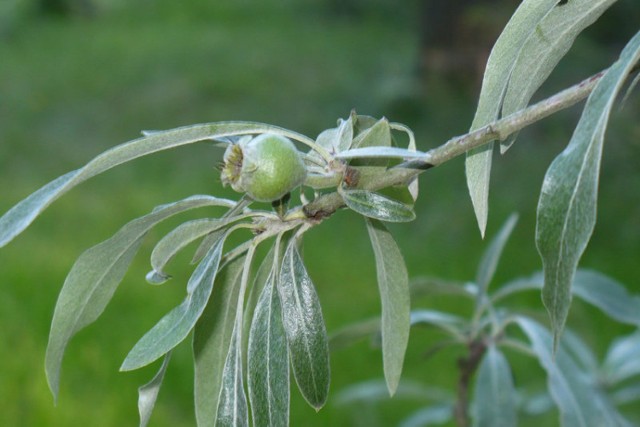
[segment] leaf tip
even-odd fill
[[[154,269],[146,274],[145,278],[148,283],[152,285],[159,285],[163,284],[173,277],[172,276],[163,272]]]

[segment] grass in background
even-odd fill
[[[106,148],[138,136],[140,129],[164,129],[192,123],[226,120],[256,120],[280,125],[314,136],[354,108],[363,114],[384,115],[414,127],[421,150],[440,144],[453,135],[464,133],[472,118],[475,101],[442,77],[429,81],[426,89],[413,81],[418,42],[410,12],[391,16],[378,1],[382,11],[337,17],[324,2],[263,2],[250,12],[248,2],[147,2],[111,8],[91,19],[46,19],[25,16],[0,45],[0,213],[52,178],[80,166]],[[189,271],[186,255],[173,263],[174,280],[162,287],[150,287],[144,280],[151,243],[163,234],[154,232],[101,319],[74,338],[65,359],[58,407],[54,408],[45,381],[43,363],[49,325],[56,297],[69,269],[81,251],[108,237],[127,221],[150,211],[153,206],[197,193],[222,194],[215,166],[223,151],[203,144],[142,159],[95,179],[61,199],[23,235],[0,252],[0,419],[3,425],[107,426],[136,424],[136,388],[152,377],[156,367],[126,374],[116,372],[131,346],[165,313],[181,301]],[[484,244],[479,238],[464,181],[461,158],[424,174],[417,222],[392,227],[412,275],[433,275],[460,280],[472,280]],[[637,97],[632,97],[624,111],[616,116],[604,160],[598,226],[582,265],[602,270],[633,288],[637,270],[640,206],[640,145],[628,141],[639,138]],[[534,246],[535,204],[546,166],[568,141],[579,110],[574,110],[520,135],[519,143],[495,163],[489,237],[513,210],[522,216],[499,270],[497,283],[541,268]],[[342,210],[306,239],[305,252],[309,270],[318,289],[329,331],[379,312],[375,270],[364,226],[356,216]],[[332,354],[332,389],[327,407],[316,414],[293,390],[292,425],[350,425],[353,411],[334,405],[333,399],[342,388],[357,381],[382,377],[381,354],[364,342]],[[193,426],[191,354],[184,344],[174,355],[151,424],[155,426]],[[456,352],[424,359],[432,334],[420,330],[412,334],[405,378],[453,388]],[[587,340],[601,350],[621,328],[576,304],[569,325],[588,333]],[[568,58],[555,84],[570,84],[607,64],[584,59],[579,52]],[[441,310],[456,310],[456,300],[419,300]],[[542,310],[539,294],[516,302],[527,309]],[[389,404],[382,425],[403,416]],[[586,71],[576,76],[575,63]]]

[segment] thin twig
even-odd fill
[[[459,427],[468,427],[470,424],[470,417],[468,412],[469,404],[469,388],[471,380],[477,369],[487,348],[485,342],[481,339],[476,339],[468,344],[469,353],[467,357],[458,359],[458,364],[460,371],[460,375],[457,388],[457,400],[454,409],[454,416],[456,423]]]
[[[572,106],[586,98],[594,88],[606,71],[602,71],[577,84],[531,106],[519,111],[470,133],[452,138],[444,144],[427,152],[425,161],[435,166],[439,165],[472,149],[496,140],[501,141],[524,128],[545,118],[559,111]]]
[[[356,187],[373,191],[399,184],[407,183],[413,178],[432,166],[437,166],[458,156],[472,149],[497,140],[503,140],[526,127],[543,119],[554,113],[572,106],[586,98],[593,90],[606,71],[606,69],[546,99],[472,132],[452,138],[442,145],[428,151],[425,156],[424,160],[410,162],[411,167],[401,167],[389,169],[386,173],[362,179]],[[321,220],[331,215],[345,203],[342,198],[336,191],[319,197],[302,208],[305,217]]]

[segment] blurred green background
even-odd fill
[[[416,132],[419,148],[425,150],[467,130],[473,116],[481,76],[469,63],[458,69],[431,66],[429,48],[439,45],[438,35],[425,35],[422,2],[306,0],[220,1],[2,0],[0,7],[0,213],[51,179],[82,165],[107,148],[137,137],[141,129],[165,129],[194,123],[229,120],[253,120],[277,124],[313,137],[351,110],[408,124]],[[74,260],[85,249],[109,237],[126,221],[149,212],[153,206],[198,193],[235,196],[221,188],[216,168],[223,151],[204,144],[161,153],[112,170],[66,195],[0,254],[0,424],[8,426],[116,426],[137,424],[137,387],[152,378],[157,366],[130,373],[118,373],[118,367],[132,345],[166,312],[181,301],[190,269],[185,255],[173,264],[174,280],[163,287],[150,287],[144,280],[151,243],[178,223],[167,223],[154,232],[102,317],[72,340],[64,361],[59,403],[55,408],[45,382],[43,363],[49,325],[57,294]],[[610,275],[638,292],[640,241],[640,101],[634,96],[613,115],[603,162],[597,228],[581,264]],[[466,192],[462,158],[422,174],[416,222],[392,226],[412,276],[438,276],[458,280],[472,280],[483,247]],[[581,110],[575,107],[522,132],[517,145],[494,163],[488,236],[492,236],[511,212],[519,212],[520,220],[501,263],[495,284],[541,268],[534,244],[535,208],[544,170],[569,139]],[[341,211],[305,238],[305,259],[321,299],[329,332],[379,312],[375,269],[364,225],[356,215]],[[391,401],[374,408],[339,406],[336,396],[351,383],[383,377],[380,351],[363,342],[331,354],[332,382],[329,403],[318,413],[305,405],[297,391],[293,391],[292,426],[357,425],[356,417],[368,425],[392,425],[421,403]],[[638,3],[621,1],[601,21],[583,34],[540,93],[542,97],[607,67],[633,32]],[[190,346],[182,345],[174,354],[151,424],[157,426],[194,426]],[[430,330],[415,330],[412,335],[405,365],[405,379],[454,389],[458,351],[445,351],[427,359],[424,354],[440,336]],[[600,357],[614,336],[631,331],[578,302],[573,305],[568,325],[581,333]],[[486,39],[493,40],[516,6],[507,0],[500,14],[489,14],[485,36],[456,42],[459,49],[486,55]],[[515,381],[544,382],[542,371],[528,360],[516,356]],[[463,313],[467,308],[451,298],[420,298],[413,305]],[[543,314],[539,294],[512,300],[514,307]],[[501,8],[484,7],[482,14]]]

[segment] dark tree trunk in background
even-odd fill
[[[50,15],[67,17],[71,16],[90,17],[94,16],[96,12],[96,5],[90,0],[39,0],[37,4],[39,12],[45,15]]]
[[[455,79],[475,83],[480,80],[490,49],[518,4],[518,0],[421,0],[419,33],[421,49],[419,67],[422,74],[445,74]]]

